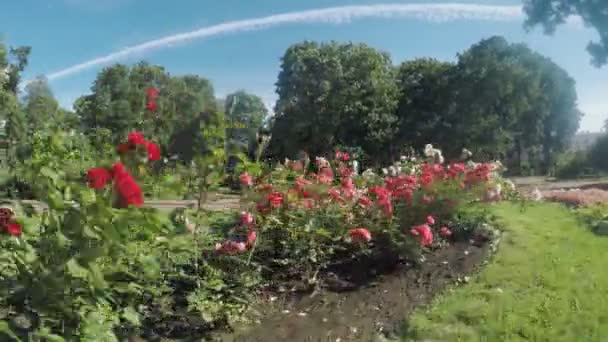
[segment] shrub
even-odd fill
[[[590,166],[589,159],[587,153],[578,151],[580,152],[568,152],[560,154],[557,158],[555,166],[555,176],[562,179],[573,178],[581,177],[590,173]]]
[[[88,187],[68,176],[56,152],[66,150],[59,135],[52,138],[51,152],[31,163],[30,176],[36,177],[35,189],[38,197],[48,204],[48,210],[42,217],[37,227],[21,220],[18,210],[3,218],[4,235],[0,236],[2,270],[1,275],[0,305],[9,309],[0,326],[0,335],[47,340],[112,340],[140,333],[160,320],[178,317],[186,312],[198,314],[202,321],[210,325],[227,321],[241,314],[246,305],[247,289],[256,281],[242,265],[221,261],[213,254],[200,255],[202,250],[212,250],[217,237],[202,226],[213,224],[200,211],[191,230],[181,230],[151,209],[136,209],[143,204],[143,193],[135,179],[149,161],[157,158],[156,149],[140,134],[131,134],[125,146],[121,146],[121,162],[88,170]]]
[[[608,171],[608,158],[605,157],[608,155],[608,134],[605,134],[597,140],[591,148],[589,152],[589,157],[591,165],[597,169],[603,171]]]
[[[467,164],[457,163],[446,166],[434,162],[435,155],[426,160],[404,159],[384,170],[386,176],[375,175],[370,169],[359,175],[352,174],[352,164],[345,160],[343,153],[338,152],[331,161],[319,157],[315,159],[314,172],[308,173],[297,163],[289,161],[280,165],[270,174],[254,179],[249,174],[242,174],[241,180],[246,190],[242,200],[244,213],[248,223],[236,228],[229,240],[218,246],[218,250],[233,253],[248,253],[254,261],[279,273],[300,276],[312,283],[317,282],[317,275],[341,256],[355,257],[360,254],[383,253],[397,257],[406,257],[419,252],[421,248],[431,248],[438,240],[432,236],[448,235],[446,226],[464,206],[482,200],[495,200],[501,198],[500,164]]]

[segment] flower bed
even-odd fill
[[[555,190],[542,192],[542,198],[548,201],[557,202],[575,206],[589,206],[597,204],[608,203],[608,191],[597,189],[587,189],[583,190],[579,189],[572,189],[570,190]]]
[[[151,162],[159,159],[160,150],[140,133],[133,133],[117,148],[121,162],[105,162],[87,172],[88,188],[70,181],[62,170],[61,163],[49,157],[45,163],[33,164],[31,172],[40,176],[35,189],[50,208],[36,228],[14,219],[18,211],[7,216],[5,228],[9,233],[3,241],[3,260],[8,267],[0,274],[4,287],[0,301],[12,310],[3,318],[7,324],[0,333],[58,339],[59,335],[78,339],[141,335],[147,338],[156,336],[178,338],[201,336],[218,327],[235,326],[260,293],[309,292],[326,288],[341,290],[357,288],[403,267],[420,263],[424,256],[463,243],[483,244],[488,238],[479,227],[488,217],[476,209],[476,203],[499,200],[512,195],[510,184],[500,178],[500,164],[453,163],[445,166],[440,151],[428,145],[423,158],[404,157],[379,175],[368,169],[358,176],[348,154],[338,152],[332,160],[317,157],[312,164],[306,161],[289,161],[264,174],[259,167],[252,167],[239,178],[243,188],[240,211],[228,217],[212,215],[200,209],[175,211],[168,220],[154,210],[141,208],[145,199],[137,180]],[[223,154],[216,150],[195,163],[199,204],[221,178]]]

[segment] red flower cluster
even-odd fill
[[[114,180],[114,187],[119,197],[118,200],[118,208],[126,208],[132,204],[140,208],[143,203],[143,192],[132,176],[128,172],[122,163],[115,163],[112,168],[112,173]]]
[[[147,98],[146,109],[153,112],[157,110],[157,105],[156,100],[159,92],[157,88],[152,88],[147,89]]]
[[[349,232],[352,242],[355,243],[369,242],[372,238],[371,234],[367,229],[363,228],[356,228],[358,229],[353,229]]]
[[[104,188],[106,184],[112,180],[112,175],[107,169],[103,168],[95,168],[88,170],[87,174],[88,182],[88,187],[95,189],[100,189]]]
[[[421,237],[420,238],[420,244],[427,247],[432,245],[433,239],[433,234],[429,225],[428,224],[424,224],[424,225],[417,226],[410,230],[410,234]]]
[[[21,225],[16,222],[14,218],[14,212],[9,208],[0,208],[0,227],[6,230],[10,234],[17,237],[22,235],[22,229]]]
[[[117,150],[119,154],[123,154],[133,150],[137,150],[138,146],[143,146],[146,150],[148,160],[152,161],[156,161],[160,160],[161,154],[160,147],[152,142],[145,139],[144,135],[140,132],[133,132],[128,134],[127,143],[122,143],[117,146]]]
[[[245,172],[240,175],[239,179],[242,185],[246,187],[249,187],[253,185],[253,178],[246,172]]]
[[[143,192],[135,180],[122,163],[115,163],[110,170],[103,168],[94,168],[87,171],[88,187],[95,189],[102,189],[110,182],[114,181],[114,189],[118,197],[117,206],[120,208],[125,208],[131,205],[141,207],[144,201],[143,196]],[[124,153],[132,150],[136,150],[139,146],[146,147],[148,160],[154,161],[160,159],[160,148],[155,144],[146,140],[142,133],[138,132],[131,132],[127,138],[127,143],[121,144],[117,148],[119,152]]]
[[[390,191],[385,187],[376,186],[369,189],[369,193],[375,195],[376,200],[376,204],[382,209],[383,213],[387,216],[392,216],[393,212],[392,200]]]
[[[216,244],[215,249],[217,253],[225,255],[232,255],[239,254],[244,252],[248,249],[253,247],[254,244],[257,239],[257,233],[255,229],[254,221],[255,221],[253,214],[246,212],[241,212],[239,216],[239,221],[242,226],[248,227],[248,231],[246,237],[246,242],[231,240],[227,240]]]
[[[441,228],[439,233],[443,238],[447,239],[452,236],[452,232],[449,228],[444,226],[444,227]]]
[[[414,192],[418,186],[418,182],[415,176],[402,175],[395,177],[387,177],[385,181],[385,186],[390,193],[396,198],[405,198],[406,202],[411,204],[413,197]]]
[[[348,161],[350,158],[349,154],[345,152],[338,151],[335,155],[335,158],[339,160]]]
[[[479,164],[473,169],[466,170],[465,175],[464,181],[465,185],[471,185],[480,183],[488,181],[490,177],[489,176],[491,170],[490,165],[486,164]]]

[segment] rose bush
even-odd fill
[[[421,249],[432,248],[443,240],[453,238],[454,230],[461,227],[453,223],[459,214],[472,204],[482,201],[496,201],[513,195],[514,187],[499,176],[503,168],[499,162],[478,164],[474,162],[445,164],[440,150],[428,145],[422,158],[404,157],[382,171],[381,176],[368,169],[359,176],[354,171],[350,154],[337,151],[331,160],[319,157],[314,160],[313,173],[300,166],[302,161],[286,161],[271,172],[256,178],[245,172],[240,178],[244,192],[241,203],[246,223],[232,229],[227,240],[217,245],[217,252],[223,254],[242,254],[278,274],[292,277],[297,275],[315,284],[318,275],[340,256],[374,253],[387,253],[405,257],[420,253]],[[246,237],[255,233],[254,243]]]
[[[220,263],[215,253],[202,253],[212,249],[219,239],[213,232],[214,220],[198,211],[199,221],[182,230],[179,222],[173,223],[152,209],[140,208],[144,200],[137,178],[145,171],[150,160],[154,160],[157,150],[139,133],[129,135],[125,148],[119,148],[121,162],[103,162],[87,171],[87,181],[67,175],[61,160],[66,147],[60,135],[53,137],[51,146],[39,145],[35,148],[45,148],[44,158],[37,158],[24,173],[36,179],[34,186],[37,196],[49,206],[39,218],[23,222],[21,210],[0,207],[0,261],[2,268],[0,272],[0,306],[9,309],[0,316],[0,335],[3,339],[68,340],[98,340],[117,341],[128,336],[153,333],[158,321],[179,319],[194,314],[209,326],[238,317],[246,306],[249,287],[255,285],[255,276],[241,265],[222,259]]]

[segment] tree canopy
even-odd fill
[[[541,24],[547,34],[552,34],[558,25],[565,23],[567,18],[574,15],[579,16],[586,25],[595,28],[599,35],[599,41],[593,41],[588,44],[587,49],[592,57],[592,63],[599,67],[608,64],[608,2],[600,0],[524,0],[524,10],[527,15],[527,19],[525,25],[530,28]]]
[[[329,152],[336,144],[360,146],[369,154],[386,154],[384,146],[390,143],[394,135],[396,118],[395,113],[398,95],[398,88],[389,56],[364,44],[341,44],[334,42],[321,44],[308,41],[291,46],[283,56],[276,90],[279,96],[275,109],[276,118],[273,123],[271,151],[280,156],[292,156],[300,150],[306,150],[311,154],[323,154]]]

